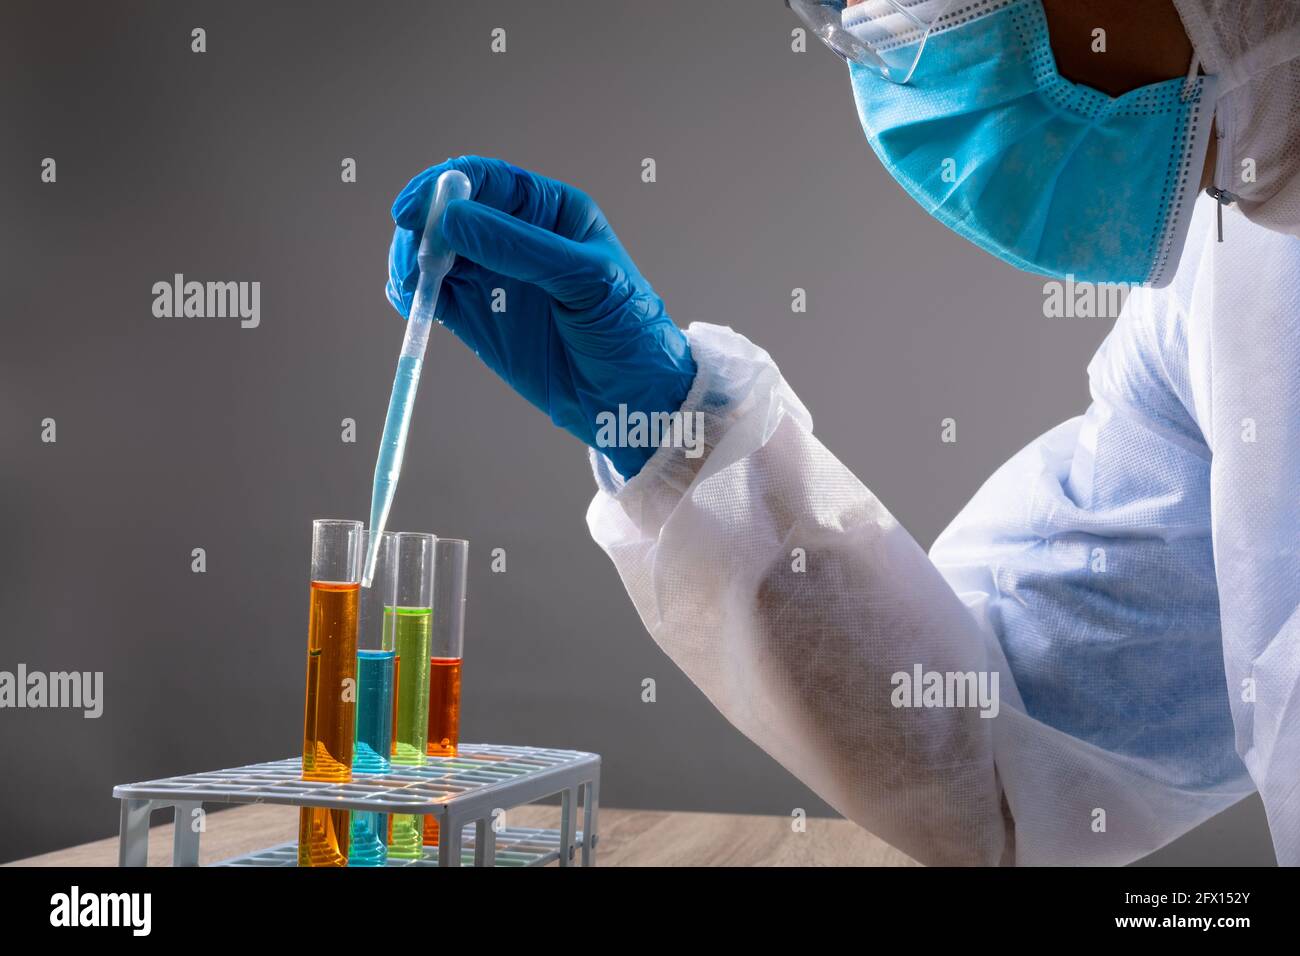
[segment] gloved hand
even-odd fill
[[[604,452],[625,479],[636,475],[656,448],[598,447],[596,415],[627,405],[627,412],[675,412],[683,402],[697,371],[685,337],[665,312],[664,305],[630,259],[595,202],[575,188],[493,159],[462,157],[429,168],[411,180],[396,199],[391,213],[397,226],[390,250],[387,296],[402,315],[408,317],[418,279],[417,252],[434,182],[443,171],[455,168],[465,173],[473,186],[472,200],[451,201],[442,218],[441,231],[457,258],[442,287],[436,309],[437,318],[516,391],[583,442]],[[505,312],[492,310],[497,288],[505,292]]]

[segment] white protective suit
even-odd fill
[[[682,410],[704,415],[706,455],[697,460],[663,447],[629,483],[593,452],[599,491],[588,512],[590,532],[611,557],[652,637],[731,722],[844,815],[926,864],[1125,864],[1158,848],[1257,789],[1262,794],[1280,863],[1300,865],[1300,240],[1300,59],[1300,4],[1176,0],[1206,72],[1220,74],[1218,183],[1239,197],[1240,214],[1227,213],[1224,243],[1216,242],[1214,200],[1199,201],[1177,274],[1168,289],[1135,291],[1090,365],[1091,407],[1033,442],[995,473],[926,554],[875,497],[813,434],[812,418],[765,352],[728,328],[695,323],[687,333],[700,371]],[[998,674],[1001,709],[990,719],[973,707],[895,707],[893,674],[925,671]],[[1237,183],[1236,171],[1247,157],[1261,170],[1255,183]]]

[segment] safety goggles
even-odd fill
[[[929,33],[956,0],[871,0],[846,8],[845,0],[785,0],[786,6],[797,15],[810,31],[843,60],[875,70],[891,82],[907,84],[920,60]]]

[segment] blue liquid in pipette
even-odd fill
[[[398,481],[424,354],[442,283],[456,257],[440,233],[438,224],[450,201],[469,199],[472,187],[467,176],[458,170],[447,170],[436,181],[417,255],[419,275],[397,368],[375,471],[370,518],[371,543],[365,558],[362,580],[363,587],[370,587],[379,545],[379,535],[384,531]]]
[[[388,512],[394,499],[420,375],[422,359],[404,355],[399,358],[375,471],[369,527],[373,530],[385,528]]]
[[[358,655],[356,717],[356,740],[353,755],[353,771],[363,773],[384,773],[389,772],[392,728],[392,703],[395,651],[373,650],[359,650]],[[387,859],[387,815],[383,813],[352,811],[349,866],[384,866]]]

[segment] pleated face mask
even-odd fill
[[[870,68],[850,63],[855,100],[868,141],[890,173],[927,212],[963,237],[1017,268],[1055,278],[1167,285],[1176,269],[1198,189],[1213,117],[1214,76],[1197,76],[1195,60],[1187,77],[1153,84],[1113,97],[1065,79],[1057,72],[1041,0],[960,0],[947,6],[929,29],[908,29],[908,10],[928,6],[925,0],[908,9],[894,0],[871,0],[845,9],[842,24],[851,35],[885,57],[908,61],[920,51],[908,83],[892,82]]]

